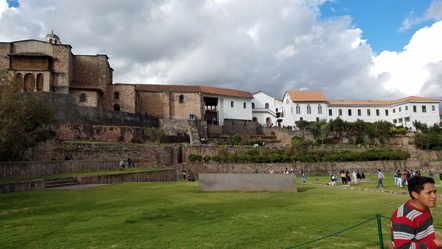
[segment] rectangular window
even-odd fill
[[[393,119],[393,123],[396,124],[397,123],[397,119]]]
[[[399,118],[399,123],[402,123],[403,121],[403,119],[401,118]]]
[[[405,117],[404,121],[405,119],[405,122],[410,122],[410,117]]]
[[[413,105],[413,112],[417,112],[417,106],[415,105]]]
[[[378,109],[376,109],[376,116],[380,116],[380,110]]]
[[[342,109],[338,109],[338,115],[341,116],[342,116]]]
[[[358,109],[358,116],[361,116],[362,114],[362,113],[361,109]]]
[[[401,107],[399,107],[399,112],[401,112]]]
[[[352,110],[350,109],[348,109],[348,116],[352,116]]]
[[[395,109],[393,107],[393,113],[395,113]]]
[[[246,109],[246,102],[243,103],[243,108]]]
[[[422,112],[425,113],[426,113],[426,106],[424,104],[422,107]]]
[[[300,121],[303,121],[303,119],[304,118],[300,117]]]
[[[234,105],[234,101],[231,101],[231,106],[233,109]]]
[[[385,110],[385,116],[389,116],[389,114],[388,110]]]
[[[436,109],[435,105],[432,105],[432,111],[435,111]]]
[[[369,109],[367,109],[367,116],[371,116],[371,110]]]
[[[405,106],[405,111],[408,111],[408,106]]]
[[[329,109],[329,116],[332,116],[332,109]]]
[[[319,117],[316,117],[316,122],[319,122]]]

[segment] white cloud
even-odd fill
[[[5,12],[8,8],[8,4],[6,0],[0,0],[0,19],[1,17],[3,12]]]
[[[442,0],[433,0],[433,1],[429,7],[425,12],[423,16],[419,17],[420,16],[415,16],[414,12],[409,13],[407,18],[403,21],[402,25],[399,29],[400,32],[405,31],[409,29],[413,26],[421,23],[428,20],[432,20],[437,21],[442,20]]]
[[[438,25],[417,32],[404,52],[384,52],[375,58],[370,47],[362,37],[362,30],[353,27],[350,16],[337,17],[324,21],[319,20],[319,6],[327,0],[240,0],[208,0],[192,1],[158,0],[143,1],[133,0],[98,0],[94,1],[80,0],[23,0],[16,11],[5,10],[0,18],[0,41],[11,41],[27,39],[43,39],[52,30],[61,37],[61,42],[72,45],[74,54],[89,54],[106,53],[110,58],[110,63],[114,70],[114,82],[137,83],[192,84],[231,88],[253,92],[262,90],[276,97],[281,97],[284,91],[305,89],[322,91],[328,99],[387,99],[403,97],[403,93],[417,95],[423,85],[430,84],[433,88],[439,78],[435,76],[440,49],[436,49],[437,44],[436,29]],[[401,77],[400,73],[403,68],[416,73]]]
[[[377,76],[383,76],[384,85],[387,90],[400,92],[406,95],[417,95],[423,93],[433,96],[440,93],[426,91],[423,86],[442,84],[442,81],[437,82],[432,79],[437,70],[429,70],[435,67],[435,64],[441,63],[442,59],[442,51],[440,47],[442,43],[442,21],[434,24],[430,27],[423,28],[415,33],[409,43],[402,52],[393,52],[385,51],[375,58],[372,73]]]

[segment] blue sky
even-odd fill
[[[46,35],[52,31],[60,37],[62,43],[71,45],[73,54],[84,55],[105,54],[109,56],[115,83],[139,83],[203,85],[256,92],[260,90],[278,98],[282,97],[285,91],[320,91],[329,99],[363,99],[380,100],[397,99],[408,96],[418,96],[442,99],[442,0],[179,0],[157,0],[153,1],[123,0],[0,0],[0,43],[31,39],[44,40]]]
[[[402,24],[405,19],[411,16],[423,16],[426,10],[432,2],[431,0],[337,0],[334,2],[327,2],[321,6],[321,18],[332,18],[338,16],[343,16],[347,15],[351,17],[353,25],[363,31],[362,36],[372,48],[375,53],[379,53],[385,50],[392,51],[402,51],[404,46],[408,44],[413,34],[421,28],[432,24],[432,20],[425,20],[418,24],[414,25],[408,30],[401,31]]]

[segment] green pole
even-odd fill
[[[381,215],[379,214],[375,215],[377,216],[377,220],[378,230],[380,245],[380,249],[384,249],[383,242],[382,232],[381,221]]]

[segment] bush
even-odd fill
[[[211,159],[211,157],[207,155],[203,157],[204,162],[209,162]]]
[[[242,139],[241,137],[242,136],[238,134],[234,134],[232,137],[232,140],[235,145],[239,145],[240,144]]]
[[[202,156],[200,155],[193,154],[189,154],[188,156],[188,160],[193,163],[194,162],[198,161],[201,162],[202,160]]]
[[[220,158],[220,156],[216,155],[212,157],[212,161],[218,163],[221,161]]]

